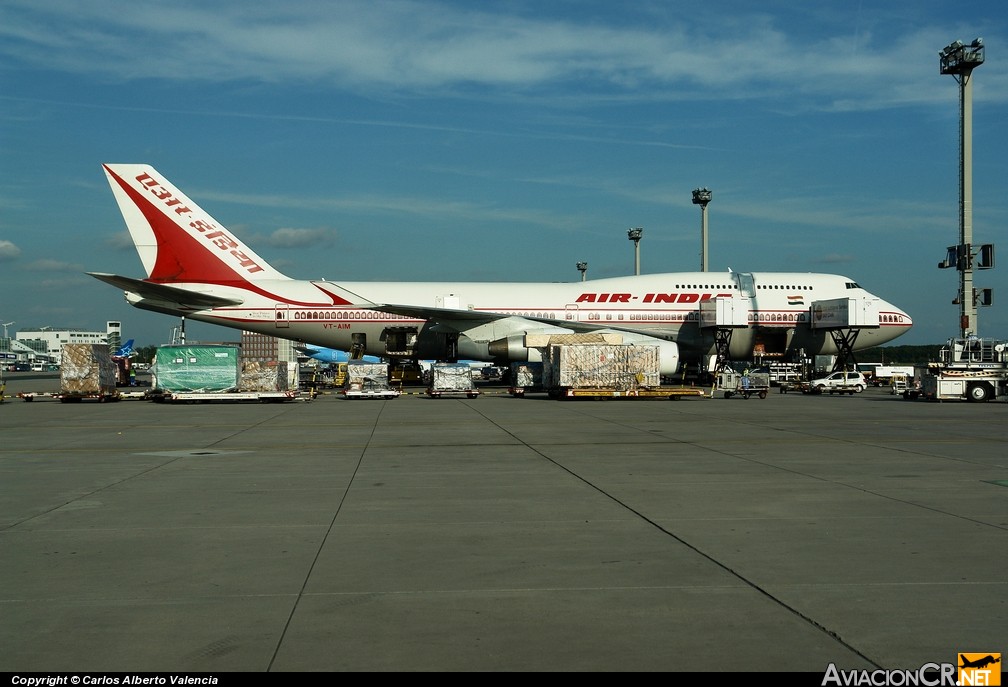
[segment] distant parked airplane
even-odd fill
[[[310,358],[327,363],[336,363],[347,362],[352,359],[348,351],[323,347],[307,343],[303,344],[296,344],[294,348]],[[364,362],[381,362],[381,357],[366,355],[359,358]]]
[[[577,333],[619,334],[623,343],[658,347],[661,375],[675,374],[681,363],[702,364],[712,357],[750,361],[755,352],[783,358],[847,353],[877,346],[905,334],[913,325],[909,314],[869,292],[847,276],[801,272],[693,272],[637,275],[568,283],[355,282],[293,279],[273,268],[148,164],[107,164],[103,167],[147,275],[140,279],[105,273],[89,274],[124,291],[127,302],[139,308],[341,350],[357,350],[380,357],[445,360],[470,359],[505,365],[512,361],[539,361],[543,336]],[[845,319],[835,316],[841,304],[864,314],[863,326],[837,338]],[[730,331],[708,320],[707,302],[732,308]]]
[[[317,346],[310,344],[295,344],[294,349],[312,359],[327,363],[343,363],[351,360],[349,352],[345,351]],[[492,364],[482,361],[463,360],[458,362],[467,364],[474,370],[479,370]],[[431,360],[419,360],[419,365],[422,370],[429,373],[432,365],[437,361]],[[377,356],[365,355],[357,360],[371,363],[382,362],[382,358]]]
[[[113,358],[128,358],[137,355],[133,348],[134,339],[129,339],[126,343],[119,347],[112,355]]]

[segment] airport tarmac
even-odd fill
[[[805,672],[820,678],[828,670],[915,670],[928,663],[955,663],[958,652],[1003,652],[1008,626],[1008,405],[905,401],[879,388],[853,397],[771,393],[767,398],[557,401],[540,394],[517,399],[491,390],[474,400],[407,395],[388,401],[349,401],[334,395],[280,404],[65,403],[11,399],[0,406],[0,670],[37,672],[540,671]]]

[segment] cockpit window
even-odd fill
[[[847,282],[846,284],[846,288],[849,289],[860,289],[861,287],[855,282]]]

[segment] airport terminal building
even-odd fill
[[[121,321],[108,321],[104,332],[89,331],[69,328],[59,329],[50,327],[28,328],[16,332],[13,338],[6,335],[0,339],[0,358],[4,365],[18,364],[39,365],[53,364],[60,365],[62,346],[68,343],[99,344],[108,344],[112,349],[121,346]]]

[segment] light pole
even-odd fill
[[[585,280],[585,274],[588,266],[588,262],[577,262],[577,268],[581,274],[581,281],[584,282]]]
[[[642,237],[643,228],[632,228],[628,230],[628,239],[634,242],[635,252],[634,266],[635,268],[635,275],[640,275],[640,260],[639,243]]]
[[[960,273],[960,289],[958,299],[960,307],[960,328],[962,336],[977,335],[977,311],[973,283],[972,226],[972,86],[971,71],[984,62],[984,46],[981,38],[976,38],[968,47],[958,40],[950,44],[939,52],[941,74],[953,74],[960,86],[960,218],[959,245],[949,249],[949,258],[955,252],[955,264]],[[951,267],[950,259],[939,266]]]
[[[694,189],[692,193],[692,202],[701,206],[701,272],[708,272],[708,235],[707,212],[707,206],[713,196],[710,190],[705,187]]]

